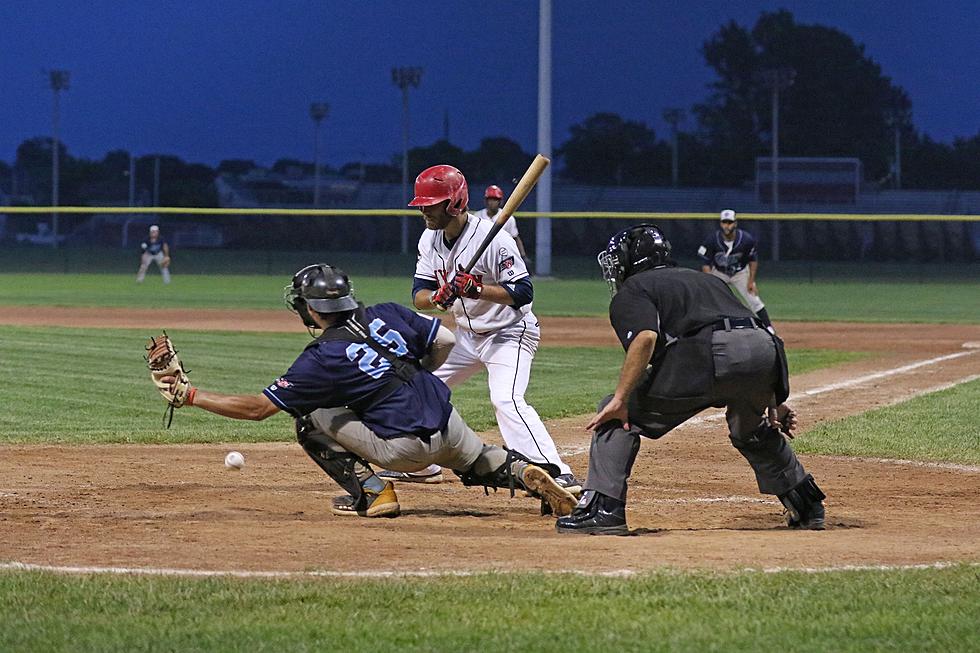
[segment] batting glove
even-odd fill
[[[444,311],[449,309],[458,297],[453,284],[444,284],[436,291],[431,296],[431,300],[434,306]]]
[[[482,275],[474,275],[466,272],[460,269],[452,280],[452,284],[456,294],[461,297],[473,299],[480,299],[483,290]]]

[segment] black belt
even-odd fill
[[[739,317],[737,318],[727,317],[720,320],[712,325],[712,330],[715,331],[752,328],[765,328],[760,321],[753,317]]]

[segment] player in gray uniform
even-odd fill
[[[164,284],[169,284],[171,280],[169,268],[171,260],[169,247],[165,240],[160,236],[160,229],[156,224],[149,227],[149,237],[141,243],[141,261],[136,279],[138,283],[142,283],[151,262],[158,264]]]
[[[720,213],[720,228],[705,240],[699,248],[697,253],[703,262],[702,271],[713,275],[723,280],[738,293],[767,328],[771,328],[771,322],[763,302],[759,296],[756,281],[758,265],[756,239],[747,231],[738,228],[735,210],[727,209]]]
[[[656,225],[643,224],[617,233],[598,257],[604,275],[614,293],[609,310],[611,324],[627,353],[615,393],[605,398],[587,428],[594,429],[585,491],[572,515],[557,520],[558,533],[627,534],[625,510],[627,480],[640,447],[640,436],[657,439],[708,407],[725,407],[730,440],[754,470],[760,493],[776,495],[787,509],[789,527],[824,530],[824,496],[784,438],[796,427],[795,414],[783,403],[790,392],[783,344],[717,279],[694,270],[678,268],[671,258],[670,244]]]

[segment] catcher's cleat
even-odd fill
[[[442,468],[437,466],[430,466],[429,468],[416,472],[403,472],[388,470],[384,470],[377,473],[379,477],[387,481],[394,481],[406,483],[414,483],[435,484],[442,483],[444,479],[442,472]]]
[[[397,517],[400,513],[400,507],[392,482],[386,482],[384,489],[379,493],[375,494],[369,490],[365,489],[361,505],[356,505],[353,497],[349,495],[343,495],[336,497],[332,500],[331,512],[336,515],[370,517]]]
[[[569,515],[576,506],[576,499],[570,492],[561,486],[543,469],[534,465],[526,465],[521,473],[521,481],[526,489],[534,495],[540,496],[553,512],[560,516]]]
[[[556,532],[563,534],[619,535],[627,535],[629,531],[626,523],[625,508],[626,503],[589,489],[583,495],[572,514],[566,517],[559,518],[556,523]]]

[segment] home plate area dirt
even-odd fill
[[[555,534],[553,518],[540,516],[536,500],[463,487],[450,473],[440,486],[398,485],[402,517],[376,520],[331,515],[328,501],[341,491],[293,443],[156,446],[0,446],[0,561],[47,565],[236,571],[447,572],[538,570],[596,572],[640,571],[657,568],[820,568],[856,565],[905,565],[980,560],[980,466],[803,455],[803,463],[827,493],[828,531],[798,532],[787,530],[778,500],[758,493],[750,468],[729,443],[719,411],[709,411],[658,441],[644,440],[631,478],[628,516],[630,537],[586,537]],[[969,325],[922,325],[780,324],[787,346],[872,351],[873,357],[793,378],[793,392],[804,430],[824,421],[896,402],[976,376],[980,370],[980,349],[964,348],[964,343],[980,341],[980,327]],[[543,319],[544,344],[615,344],[604,319]],[[548,421],[551,433],[576,474],[585,477],[590,434],[583,430],[587,417]],[[141,326],[144,319],[159,325],[159,316],[102,316],[101,326]],[[285,330],[261,321],[262,311],[236,317],[235,329]],[[244,452],[248,462],[241,472],[226,471],[222,459],[231,448]],[[180,324],[216,328],[216,315],[204,314]],[[487,432],[486,440],[500,442],[499,433]],[[6,310],[3,322],[18,322]]]

